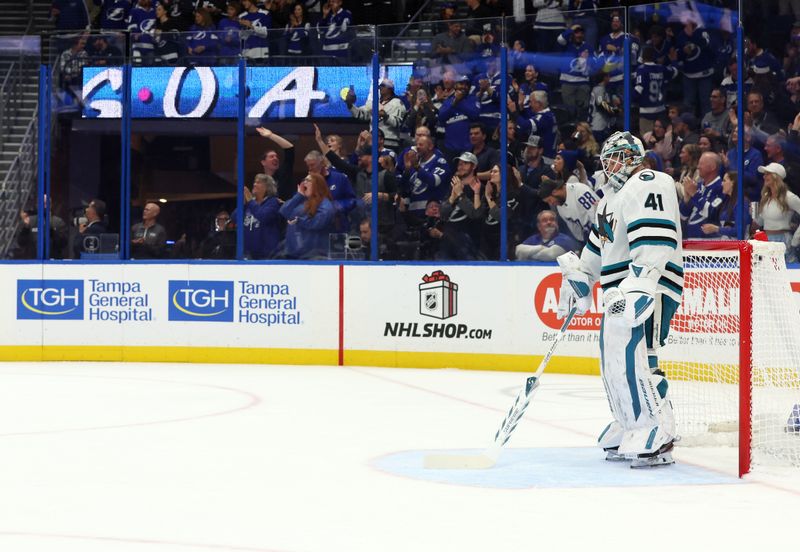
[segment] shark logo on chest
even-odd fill
[[[612,243],[614,242],[614,230],[616,225],[616,221],[613,217],[613,213],[608,213],[607,209],[609,205],[605,204],[602,213],[597,213],[597,225],[599,237],[600,237],[601,245],[603,245],[607,242]]]

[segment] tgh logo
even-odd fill
[[[27,319],[80,320],[84,319],[83,298],[83,292],[84,284],[83,280],[18,280],[17,295],[17,319]]]
[[[169,321],[200,321],[233,322],[233,281],[174,281],[170,280],[169,285]]]

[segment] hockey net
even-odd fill
[[[662,349],[660,366],[667,374],[680,438],[679,445],[700,446],[724,445],[739,446],[739,475],[747,474],[751,464],[786,464],[800,466],[800,316],[784,260],[784,244],[759,241],[726,242],[685,242],[684,247],[684,292],[681,306],[672,321],[668,346]]]

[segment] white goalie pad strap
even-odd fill
[[[655,362],[655,366],[651,364],[650,367],[653,370],[658,368],[656,352],[661,346],[662,319],[663,297],[656,296],[655,306],[653,313],[653,319],[651,341],[653,349],[648,351],[648,355],[653,357]]]

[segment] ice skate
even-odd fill
[[[618,447],[614,447],[612,448],[607,448],[603,450],[607,453],[606,454],[605,460],[611,462],[619,462],[631,460],[631,458],[625,456],[625,455],[618,452]]]
[[[674,464],[674,460],[671,453],[673,446],[673,442],[669,442],[661,447],[657,452],[648,454],[639,455],[631,460],[631,469],[647,468],[663,466]]]

